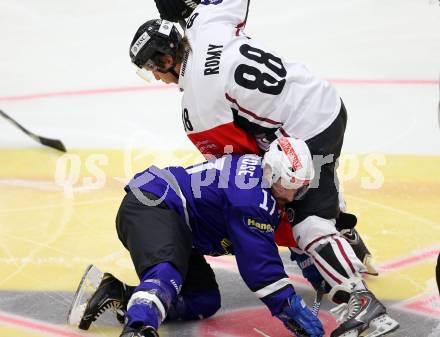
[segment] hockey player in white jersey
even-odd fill
[[[190,16],[186,28],[186,36],[182,39],[177,29],[167,22],[151,20],[140,27],[131,44],[130,55],[134,64],[138,66],[140,71],[152,71],[156,79],[169,83],[178,83],[183,94],[182,105],[182,122],[189,138],[206,157],[223,155],[225,148],[235,153],[262,153],[271,141],[283,134],[307,140],[313,155],[323,156],[321,189],[319,193],[320,214],[316,214],[317,201],[302,203],[315,205],[309,210],[306,204],[300,207],[302,212],[297,213],[295,218],[298,223],[310,214],[337,219],[336,227],[352,245],[357,255],[367,267],[366,272],[373,275],[378,274],[371,262],[371,254],[354,228],[357,220],[354,215],[339,211],[337,189],[335,185],[335,166],[341,150],[346,121],[345,107],[334,89],[329,83],[314,76],[303,65],[296,63],[287,63],[256,41],[246,36],[243,31],[246,20],[249,2],[240,0],[203,1]],[[162,17],[176,20],[189,15],[194,7],[194,1],[185,1],[155,0]]]
[[[183,93],[182,106],[185,129],[189,137],[204,154],[220,155],[224,153],[224,146],[233,144],[235,153],[244,150],[248,153],[266,150],[271,140],[288,134],[294,137],[306,140],[312,139],[330,126],[340,114],[342,102],[334,88],[328,82],[318,78],[308,71],[304,65],[297,63],[288,63],[272,53],[261,43],[245,35],[243,28],[246,22],[249,1],[240,0],[202,1],[188,20],[182,49],[175,48],[175,53],[167,53],[164,49],[160,55],[144,55],[161,50],[148,47],[149,43],[159,42],[160,36],[172,38],[176,48],[181,38],[176,36],[171,25],[156,26],[151,21],[138,31],[132,44],[131,53],[132,61],[141,68],[151,69],[156,77],[167,83],[176,82]],[[150,33],[157,31],[157,36],[145,40],[147,30]],[[258,148],[253,138],[258,140]],[[165,43],[164,48],[171,49]],[[248,133],[254,137],[246,137]]]

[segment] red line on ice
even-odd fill
[[[331,79],[329,81],[335,84],[357,84],[361,85],[363,84],[386,85],[438,85],[440,81],[436,80],[416,79]]]
[[[436,294],[434,295],[428,296],[424,298],[415,300],[414,302],[406,303],[399,303],[398,305],[394,305],[393,307],[405,310],[409,310],[425,316],[430,316],[436,318],[440,316],[440,308],[437,308],[436,302],[440,301],[440,296]]]
[[[5,325],[13,326],[26,329],[35,331],[39,331],[45,334],[47,334],[64,337],[83,337],[86,335],[68,331],[50,324],[29,319],[13,315],[6,314],[4,313],[0,313],[0,325],[4,324]]]
[[[402,268],[407,266],[421,263],[425,260],[435,257],[440,253],[440,249],[432,249],[432,250],[421,252],[402,258],[396,260],[391,262],[380,265],[379,268],[383,271],[387,272]]]
[[[80,96],[90,95],[109,94],[124,93],[148,91],[170,89],[175,89],[177,85],[157,84],[148,85],[106,88],[86,89],[80,90],[62,91],[56,92],[36,93],[24,95],[20,95],[0,96],[0,102],[11,101],[24,101],[57,97]],[[329,81],[335,84],[364,85],[439,85],[439,80],[417,79],[330,79]]]
[[[436,248],[424,252],[420,252],[380,265],[379,268],[382,273],[392,272],[401,268],[408,266],[422,263],[426,260],[436,257],[440,252],[440,248]],[[228,269],[232,271],[238,271],[238,269],[235,260],[228,259],[224,257],[214,257],[206,256],[207,261],[218,267]],[[309,283],[300,276],[292,274],[288,276],[296,282],[306,285]]]
[[[166,89],[175,88],[175,85],[156,84],[154,85],[133,86],[125,87],[103,88],[89,89],[79,90],[65,91],[55,92],[37,93],[25,95],[0,96],[0,101],[23,101],[56,97],[77,96],[95,95],[106,94],[125,93],[147,91],[161,90]]]

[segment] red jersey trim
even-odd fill
[[[248,0],[247,5],[245,17],[243,22],[242,22],[236,26],[236,31],[235,35],[238,36],[240,35],[240,30],[246,25],[249,9],[250,0]]]
[[[255,139],[252,135],[248,134],[242,129],[238,127],[232,122],[224,124],[220,125],[211,129],[199,132],[187,134],[189,138],[202,154],[206,157],[212,156],[219,157],[226,153],[247,154],[259,154],[259,149]]]
[[[290,136],[282,127],[279,129],[281,133],[284,137],[290,137]]]
[[[283,123],[272,120],[268,118],[261,117],[250,111],[240,106],[237,101],[226,93],[225,94],[226,99],[237,106],[240,111],[244,113],[249,115],[255,119],[270,124],[274,125],[279,126],[283,125]]]
[[[294,238],[291,224],[289,223],[287,213],[285,212],[284,211],[281,217],[280,222],[276,230],[274,235],[275,241],[278,246],[289,247],[297,247],[297,244]]]

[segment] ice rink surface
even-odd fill
[[[146,85],[137,77],[128,57],[129,44],[138,26],[157,15],[153,1],[62,1],[0,0],[0,108],[38,134],[63,140],[68,150],[67,157],[39,145],[0,118],[0,336],[96,336],[119,337],[120,328],[110,316],[85,333],[65,325],[67,310],[83,270],[90,262],[132,283],[136,282],[129,257],[117,239],[114,227],[114,217],[123,194],[122,187],[132,174],[150,165],[188,165],[203,160],[185,135],[180,119],[180,94],[175,86],[166,86],[154,81]],[[440,337],[440,300],[434,278],[435,259],[440,250],[440,135],[439,130],[440,4],[432,0],[359,0],[345,1],[253,0],[251,4],[246,33],[262,41],[287,60],[304,63],[314,72],[335,84],[347,107],[349,118],[340,173],[349,208],[360,218],[359,229],[372,251],[382,275],[366,279],[369,286],[388,306],[390,312],[402,325],[393,337]],[[223,307],[215,317],[204,322],[165,324],[160,336],[231,337],[289,336],[276,320],[272,319],[241,281],[232,257],[211,258],[221,287]],[[301,294],[311,303],[313,293],[294,265],[286,259],[286,267]],[[327,312],[331,305],[325,301],[321,315],[329,334],[336,322]],[[66,188],[66,181],[72,183],[72,188]]]

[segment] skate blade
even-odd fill
[[[398,329],[399,327],[399,323],[386,314],[384,314],[372,320],[369,325],[367,329],[359,333],[358,329],[354,329],[346,332],[337,337],[376,337],[385,336],[390,333]]]
[[[360,334],[360,337],[375,337],[384,336],[398,329],[399,327],[399,323],[386,314],[384,314],[372,320],[369,325],[369,328]]]
[[[67,323],[71,325],[78,326],[83,317],[88,301],[93,294],[99,286],[102,280],[104,275],[98,268],[93,265],[89,265],[86,270],[79,284],[76,292],[70,309],[67,318]]]

